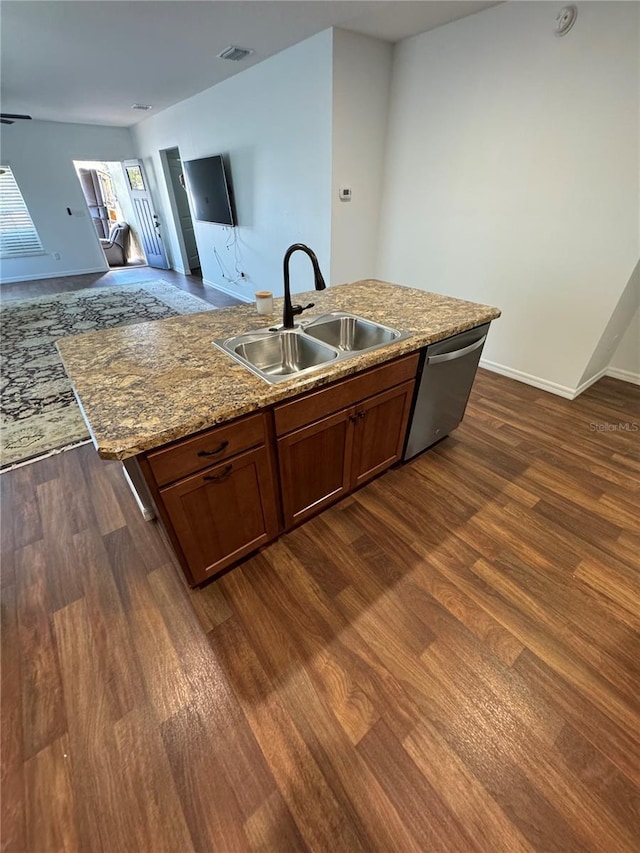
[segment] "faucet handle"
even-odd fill
[[[292,315],[296,316],[300,315],[303,311],[308,309],[314,307],[315,303],[310,303],[304,307],[298,304],[292,306]]]

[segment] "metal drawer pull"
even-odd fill
[[[366,412],[365,411],[362,411],[358,412],[358,417],[361,419],[365,418],[366,414]]]
[[[435,364],[453,360],[463,357],[477,349],[485,342],[487,336],[485,335],[479,340],[466,347],[452,352],[435,355],[427,357],[427,364]]]
[[[230,441],[225,440],[220,443],[218,447],[213,450],[203,450],[199,451],[197,455],[200,457],[207,457],[214,456],[220,453],[226,449]]]
[[[357,419],[357,415],[355,414],[353,414],[349,416],[349,418],[350,422],[354,423]]]
[[[213,481],[221,481],[227,477],[232,471],[233,467],[230,463],[218,474],[212,475],[204,475],[202,480]]]

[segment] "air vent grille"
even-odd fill
[[[239,61],[254,53],[254,50],[236,46],[229,46],[220,53],[218,54],[218,58],[226,60]]]
[[[147,105],[135,103],[131,106],[132,109],[137,110],[144,111],[148,111],[152,109],[152,105]]]

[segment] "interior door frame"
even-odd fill
[[[90,226],[90,231],[99,256],[103,265],[100,271],[108,272],[112,269],[109,264],[105,253],[102,247],[99,236],[94,223],[91,214],[90,206],[82,186],[82,181],[76,165],[77,162],[95,162],[96,164],[102,162],[120,162],[118,161],[104,161],[92,160],[81,161],[72,159],[71,164],[76,177],[83,204],[83,212],[86,211]],[[71,216],[72,214],[71,208],[67,208]]]
[[[190,275],[192,272],[180,221],[180,215],[173,185],[169,163],[168,152],[176,150],[180,153],[178,144],[160,150],[159,154],[165,182],[174,229],[180,254],[181,269],[178,268],[174,258],[174,269],[185,275]]]

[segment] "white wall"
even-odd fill
[[[581,378],[579,388],[583,390],[608,371],[622,338],[625,337],[632,319],[640,307],[640,260],[636,266],[613,311],[590,358]]]
[[[53,122],[32,121],[16,123],[2,128],[2,162],[12,168],[43,245],[46,255],[0,260],[1,281],[8,282],[98,271],[106,268],[105,258],[96,239],[95,229],[89,217],[79,181],[73,166],[73,160],[122,160],[133,156],[133,141],[129,129]],[[76,213],[72,217],[67,214],[67,206]],[[60,253],[60,261],[53,258],[53,252]]]
[[[638,5],[634,3],[578,3],[578,22],[564,39],[552,34],[557,10],[551,3],[507,3],[400,43],[395,49],[378,273],[380,277],[501,307],[504,316],[493,325],[484,357],[499,367],[566,394],[576,387],[638,260]]]
[[[640,384],[640,307],[635,313],[624,336],[622,337],[610,363],[608,373],[613,376]]]
[[[181,262],[159,151],[178,146],[183,161],[221,153],[228,155],[236,205],[239,264],[247,279],[231,285],[223,279],[213,252],[216,247],[230,276],[234,275],[234,253],[225,247],[231,231],[210,223],[194,222],[204,280],[245,298],[253,298],[254,290],[267,289],[282,294],[282,257],[289,244],[300,241],[315,249],[324,272],[329,273],[331,227],[330,218],[331,149],[331,86],[332,32],[327,30],[243,72],[136,125],[134,133],[140,156],[144,159],[171,258]],[[313,288],[310,263],[298,253],[292,261],[292,291]]]
[[[389,100],[392,54],[392,45],[373,38],[339,29],[333,29],[333,104],[331,226],[331,283],[338,283],[373,277],[375,270]],[[347,202],[339,200],[339,188],[345,186],[352,188],[352,199]]]

